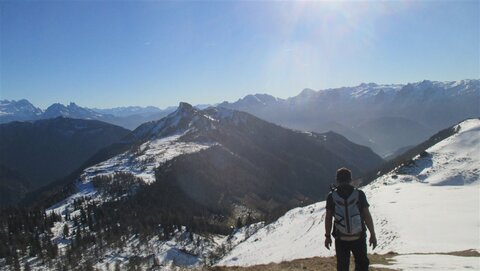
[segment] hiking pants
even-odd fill
[[[350,262],[350,252],[352,252],[354,256],[355,262],[355,271],[368,271],[369,263],[367,256],[367,249],[366,238],[364,237],[357,240],[351,241],[344,241],[339,239],[335,239],[335,245],[337,261],[337,271],[348,271]]]

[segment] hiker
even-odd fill
[[[367,255],[366,232],[366,226],[370,233],[370,237],[369,242],[373,249],[377,246],[377,242],[372,218],[368,208],[369,206],[364,192],[355,188],[350,184],[352,180],[351,170],[345,168],[339,168],[336,173],[337,187],[330,192],[327,198],[325,224],[325,247],[329,250],[332,244],[331,233],[335,239],[335,246],[337,262],[337,271],[348,271],[350,262],[350,252],[353,253],[355,261],[355,271],[361,271],[368,270],[369,262]],[[335,217],[335,222],[332,233],[332,217]]]

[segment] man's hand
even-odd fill
[[[375,234],[373,234],[370,236],[369,243],[371,247],[372,245],[372,249],[375,249],[377,246],[377,240]]]
[[[331,237],[326,237],[325,239],[325,243],[324,243],[326,248],[329,250],[332,244],[332,240]]]

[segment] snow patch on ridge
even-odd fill
[[[135,150],[130,150],[98,164],[84,170],[76,185],[77,192],[66,199],[49,208],[48,211],[53,211],[60,214],[64,214],[66,209],[71,204],[77,199],[82,198],[88,198],[93,199],[100,196],[98,192],[93,185],[92,181],[95,176],[112,175],[119,172],[129,173],[141,179],[146,183],[151,183],[155,181],[155,169],[162,164],[180,155],[197,152],[209,148],[217,143],[205,143],[185,142],[178,140],[185,134],[183,133],[167,137],[152,140],[144,143]]]
[[[135,150],[126,152],[122,154],[100,163],[85,170],[81,177],[82,180],[87,181],[96,176],[103,175],[110,175],[119,172],[127,172],[132,174],[137,177],[142,178],[144,182],[151,183],[155,181],[155,169],[163,163],[183,154],[194,153],[209,148],[215,144],[188,142],[183,142],[178,140],[185,134],[178,134],[171,136],[152,140],[144,143]]]

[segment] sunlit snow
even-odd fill
[[[87,169],[85,171],[81,178],[87,180],[95,176],[106,174],[111,174],[122,171],[131,173],[137,177],[141,177],[145,183],[150,183],[155,181],[154,171],[159,165],[180,155],[196,152],[211,147],[213,144],[177,141],[184,134],[180,134],[162,138],[156,139],[143,143],[136,151],[129,151]]]
[[[369,247],[369,253],[387,253],[393,251],[401,254],[415,254],[396,256],[397,266],[403,270],[457,270],[480,270],[480,261],[478,257],[468,258],[456,256],[416,254],[414,253],[448,253],[472,249],[480,252],[480,179],[479,175],[480,161],[480,120],[472,119],[464,122],[456,127],[458,133],[438,143],[427,150],[427,155],[415,158],[415,165],[410,166],[383,176],[363,188],[369,200],[379,243],[378,248],[373,251]],[[273,223],[266,226],[237,246],[220,261],[217,265],[246,266],[318,256],[334,256],[334,249],[328,251],[323,245],[325,202],[319,202],[306,207],[293,209]]]

